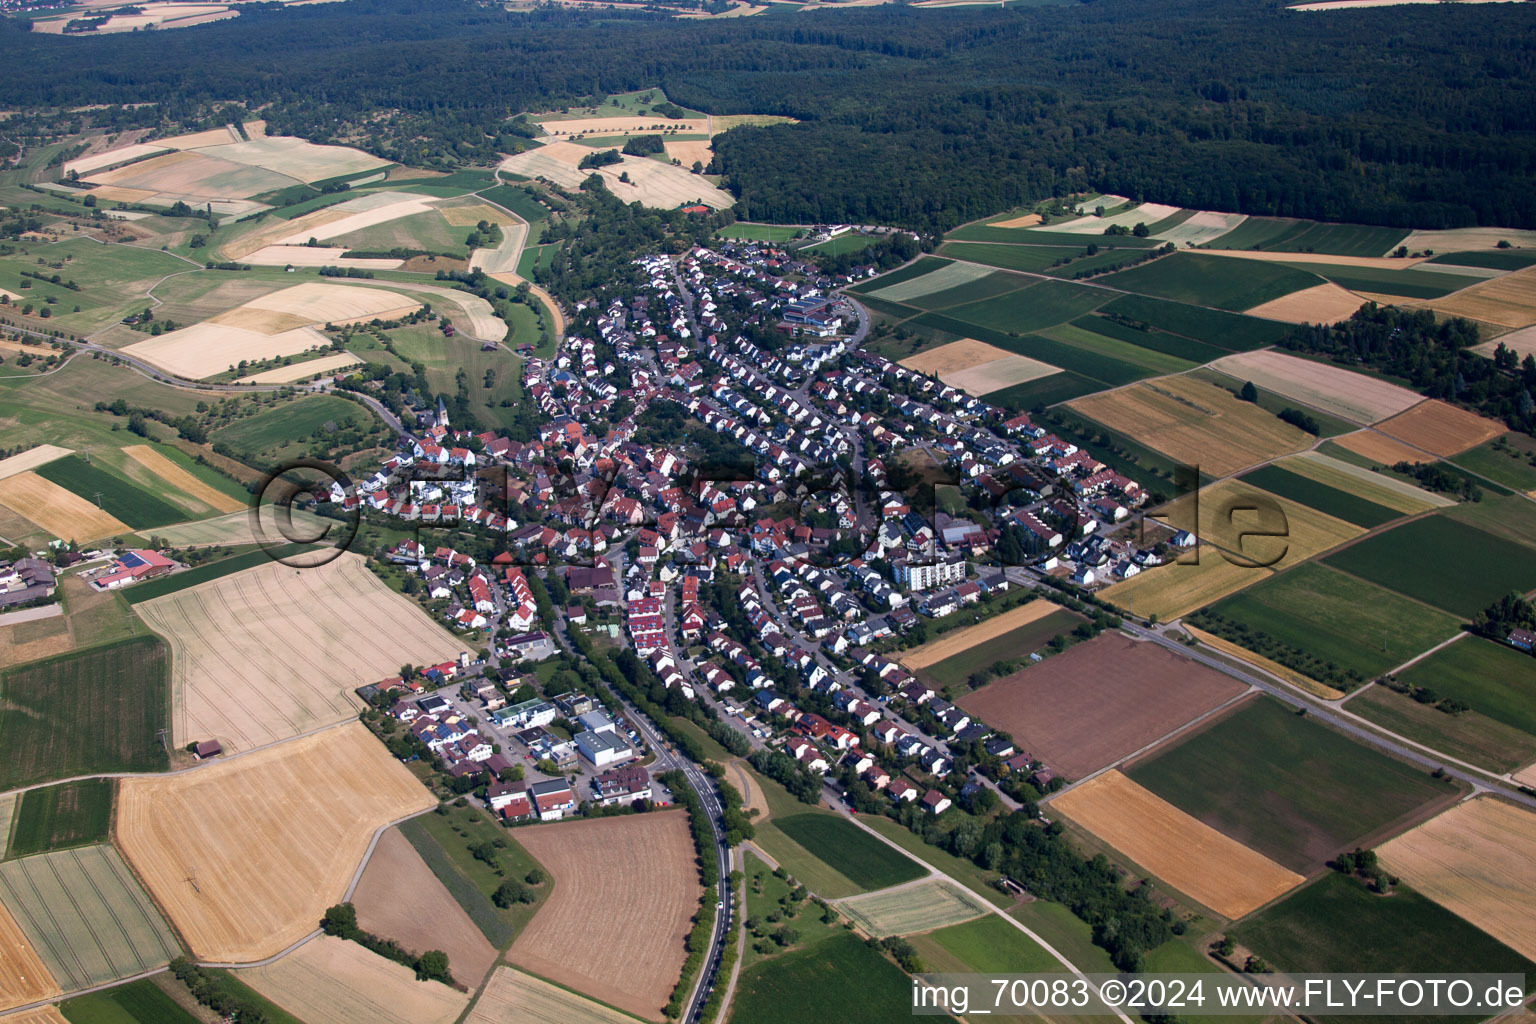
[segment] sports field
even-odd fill
[[[224,962],[245,962],[273,955],[312,930],[327,907],[340,900],[376,830],[388,822],[432,806],[432,796],[361,723],[351,723],[231,760],[219,761],[189,773],[156,779],[136,778],[121,781],[116,822],[117,842],[198,958]]]
[[[879,892],[840,901],[836,906],[867,934],[879,938],[929,931],[963,922],[991,912],[989,907],[946,880],[937,879],[920,885],[887,892]]]
[[[328,1024],[453,1024],[469,1002],[469,995],[436,981],[419,982],[411,969],[372,952],[357,943],[322,934],[272,963],[238,972],[241,980],[268,999],[306,1021],[322,1021]]]
[[[0,506],[25,519],[53,537],[85,543],[131,532],[127,525],[86,499],[32,472],[24,472],[0,479]]]
[[[509,966],[500,966],[470,1012],[465,1024],[515,1024],[522,1021],[538,1021],[544,1024],[633,1024],[635,1018]]]
[[[7,755],[0,759],[0,789],[100,771],[163,771],[169,760],[157,732],[165,727],[168,708],[167,651],[157,637],[140,635],[123,641],[30,663],[0,672],[0,747]]]
[[[739,976],[731,1017],[733,1024],[804,1024],[806,1007],[815,1006],[844,1024],[884,1024],[910,1016],[910,985],[904,972],[851,933],[842,933],[810,947],[771,958],[745,967]]]
[[[1530,867],[1536,860],[1536,813],[1487,795],[1465,802],[1381,846],[1378,852],[1383,866],[1407,880],[1415,889],[1528,958],[1536,956],[1536,891],[1530,884]]]
[[[963,709],[1012,736],[1019,749],[1026,750],[1067,778],[1081,778],[1136,751],[1243,692],[1244,687],[1227,676],[1179,656],[1157,645],[1133,641],[1118,633],[1106,633],[960,698]]]
[[[1303,877],[1210,827],[1130,780],[1118,771],[1110,771],[1058,794],[1048,802],[1052,814],[1062,814],[1127,856],[1136,865],[1224,917],[1237,920],[1302,883]]]
[[[1376,425],[1376,430],[1392,438],[1441,457],[1456,455],[1504,433],[1506,428],[1499,423],[1435,399],[1430,399]]]
[[[447,953],[454,978],[473,989],[479,986],[495,961],[498,954],[399,829],[388,829],[380,839],[351,899],[361,929],[395,942],[417,954],[436,949]]]
[[[390,591],[356,556],[348,554],[317,568],[297,570],[273,561],[135,606],[142,619],[169,641],[172,651],[173,739],[174,745],[217,737],[226,749],[248,749],[354,716],[360,702],[352,690],[396,672],[401,664],[429,664],[457,657],[463,644],[431,620],[415,603]],[[272,658],[276,637],[286,656]]]
[[[517,830],[517,841],[546,866],[555,886],[548,900],[514,942],[508,955],[512,962],[544,977],[647,1019],[659,1019],[685,960],[684,940],[699,905],[701,889],[693,866],[696,854],[685,813],[674,811],[533,826]]]
[[[1510,591],[1526,592],[1536,586],[1536,552],[1526,546],[1471,527],[1440,514],[1415,520],[1369,537],[1325,558],[1327,564],[1467,619]]]
[[[926,873],[921,865],[838,816],[815,813],[804,813],[786,816],[774,816],[773,823],[778,829],[813,854],[865,890],[881,889],[919,879]]]
[[[0,849],[0,855],[12,858],[107,841],[111,820],[114,786],[112,779],[97,778],[73,781],[27,791],[18,799],[13,823],[9,823],[10,844],[8,849]],[[4,837],[0,833],[0,847]]]
[[[66,991],[132,976],[166,963],[180,953],[176,939],[122,859],[111,846],[101,845],[43,854],[0,864],[0,897],[53,976]]]
[[[1228,356],[1215,362],[1213,367],[1240,380],[1252,381],[1255,385],[1336,416],[1362,424],[1372,424],[1422,403],[1422,396],[1396,385],[1344,369],[1333,364],[1304,359],[1273,350],[1260,350]]]
[[[1215,476],[1225,476],[1253,464],[1310,446],[1315,439],[1251,403],[1243,402],[1220,387],[1188,377],[1169,377],[1143,382],[1111,392],[1075,399],[1069,407],[1112,429],[1127,434],[1174,459]]]
[[[1413,656],[1456,634],[1460,619],[1324,564],[1311,563],[1278,575],[1212,606],[1210,612],[1231,625],[1221,629],[1198,619],[1194,624],[1336,687],[1368,679],[1405,662]],[[1321,671],[1326,665],[1343,674],[1356,673],[1358,678],[1341,680]]]
[[[1454,796],[1454,787],[1351,740],[1269,698],[1261,697],[1248,702],[1131,767],[1126,774],[1134,781],[1208,825],[1294,871],[1307,875],[1337,854]]]

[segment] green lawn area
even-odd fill
[[[87,463],[79,454],[58,459],[38,468],[35,473],[95,504],[99,503],[101,508],[135,530],[168,525],[188,519],[188,514],[113,472],[95,463]]]
[[[884,1024],[910,1016],[909,983],[905,974],[895,965],[850,932],[843,932],[808,948],[768,959],[744,969],[739,978],[731,1016],[732,1024],[804,1024],[808,1007],[842,1024]]]
[[[513,212],[531,225],[535,225],[548,219],[550,211],[537,197],[537,192],[530,188],[519,186],[499,185],[480,192],[482,197]]]
[[[1528,734],[1536,735],[1536,658],[1498,643],[1475,636],[1469,636],[1436,652],[1405,671],[1400,677],[1405,681],[1464,701],[1480,713]]]
[[[453,394],[457,388],[456,376],[462,368],[466,375],[471,403],[480,417],[497,426],[509,426],[514,420],[516,405],[523,397],[521,382],[522,358],[503,348],[484,352],[480,344],[462,335],[447,339],[434,325],[416,325],[388,331],[396,352],[403,358],[425,365],[429,386],[435,391]],[[508,344],[539,343],[538,314],[528,305],[513,303],[513,336]]]
[[[1264,654],[1261,633],[1276,642],[1368,679],[1388,670],[1457,633],[1461,620],[1321,563],[1311,561],[1215,603],[1209,610],[1236,625],[1236,633],[1221,629],[1218,634]]]
[[[1525,435],[1511,432],[1453,457],[1453,463],[1461,468],[1488,478],[1506,486],[1521,491],[1536,491],[1536,447],[1536,440]]]
[[[774,824],[785,834],[865,890],[881,889],[922,877],[926,873],[919,864],[864,832],[848,821],[835,816],[822,814],[799,814],[773,819]]]
[[[963,684],[972,674],[991,667],[999,662],[1021,659],[1044,646],[1052,637],[1070,630],[1083,621],[1083,617],[1065,609],[1061,609],[1032,622],[921,669],[916,674],[932,685],[942,688]]]
[[[1332,872],[1250,919],[1235,930],[1236,939],[1259,953],[1277,970],[1300,972],[1502,972],[1532,974],[1536,964],[1402,884],[1389,898],[1373,895],[1359,882]],[[1468,1019],[1415,1017],[1415,1021],[1431,1022]]]
[[[1266,262],[1188,252],[1177,252],[1142,265],[1103,277],[1103,283],[1126,291],[1231,311],[1240,311],[1288,294],[1323,283],[1320,278],[1307,272]]]
[[[1313,480],[1275,465],[1266,465],[1241,477],[1244,482],[1359,526],[1372,528],[1402,517],[1402,513],[1347,492]]]
[[[756,773],[744,761],[740,763],[755,787],[763,794],[769,808],[769,817],[753,819],[756,832],[754,842],[795,878],[817,895],[830,900],[865,891],[859,885],[805,848],[778,827],[777,821],[805,816],[822,816],[835,821],[834,813],[821,805],[808,805],[797,800],[779,784]]]
[[[868,247],[877,240],[871,236],[855,234],[850,232],[809,247],[806,251],[836,255],[859,251]]]
[[[1001,915],[988,914],[977,919],[913,936],[909,939],[918,949],[933,970],[966,973],[1002,973],[1057,972],[1065,970],[1058,961]]]
[[[106,990],[72,998],[61,1003],[59,1008],[70,1024],[199,1024],[199,1020],[179,1005],[151,979],[145,978]]]
[[[332,395],[309,395],[270,406],[211,431],[211,440],[229,445],[247,461],[265,462],[294,457],[306,451],[324,452],[383,433],[384,425],[363,405]]]
[[[1116,969],[1105,950],[1093,943],[1093,928],[1076,915],[1065,905],[1047,900],[1036,900],[1021,904],[1009,911],[1009,915],[1030,929],[1074,964],[1081,971],[1091,973],[1115,973]]]
[[[1510,591],[1526,592],[1536,586],[1536,550],[1460,523],[1441,514],[1414,520],[1361,541],[1325,558],[1326,563],[1398,592],[1468,618]]]
[[[1498,773],[1507,772],[1536,760],[1536,737],[1488,716],[1475,708],[1452,715],[1381,685],[1373,685],[1351,698],[1347,706],[1348,710],[1408,739],[1424,744],[1447,755]],[[1432,676],[1429,685],[1440,697],[1448,694],[1434,686],[1444,676]],[[1462,640],[1455,647],[1470,642]]]
[[[7,858],[18,858],[57,849],[63,849],[106,841],[111,827],[115,783],[110,779],[87,779],[28,791],[21,796],[13,822],[8,849],[4,848],[4,837],[0,835],[0,852]]]
[[[1358,840],[1404,818],[1431,802],[1454,794],[1454,786],[1357,743],[1266,696],[1252,701],[1128,771],[1129,777],[1202,821],[1305,875]]]
[[[1175,973],[1188,974],[1226,974],[1230,972],[1205,956],[1189,942],[1188,935],[1179,938],[1171,939],[1147,953],[1144,963],[1145,972],[1149,974]],[[1180,1015],[1181,1020],[1194,1024],[1202,1024],[1220,1022],[1224,1024],[1259,1024],[1269,1018],[1262,1014],[1242,1016],[1230,1015],[1209,1016],[1185,1013]]]
[[[469,253],[464,240],[474,228],[470,226],[459,228],[451,226],[442,214],[434,209],[340,235],[328,240],[326,244],[370,252],[386,252],[394,248],[417,249],[463,258]]]
[[[156,636],[141,635],[126,640],[15,667],[0,673],[0,748],[7,752],[0,760],[0,790],[59,778],[106,771],[165,771],[169,758],[156,732],[169,726],[168,649]]]
[[[738,222],[717,230],[717,235],[724,238],[758,241],[783,242],[793,239],[805,229],[801,227],[743,222]]]
[[[506,948],[536,912],[553,887],[552,881],[537,887],[538,901],[532,904],[516,904],[504,910],[496,907],[490,898],[505,878],[522,878],[539,863],[515,842],[514,834],[496,823],[484,810],[474,807],[460,808],[449,806],[447,814],[431,813],[414,818],[399,826],[404,835],[491,943],[500,950]],[[472,856],[470,846],[500,839],[506,843],[496,856],[506,874],[498,875],[489,864]]]
[[[987,402],[1014,411],[1027,411],[1068,401],[1103,389],[1103,383],[1074,373],[1061,372],[990,393],[986,397]]]

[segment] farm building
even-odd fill
[[[170,573],[176,567],[176,563],[156,552],[145,549],[130,549],[117,558],[107,572],[92,581],[97,590],[113,590]]]

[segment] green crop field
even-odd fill
[[[989,914],[971,921],[952,925],[910,938],[933,970],[972,973],[999,973],[1056,972],[1065,970],[1058,961],[1001,915]],[[945,956],[953,958],[953,963],[938,963]],[[927,953],[932,948],[943,953],[937,956]]]
[[[35,470],[37,474],[95,504],[99,496],[101,508],[135,530],[168,525],[186,520],[186,513],[125,479],[76,455],[55,460]]]
[[[417,249],[463,258],[469,253],[464,240],[474,227],[452,227],[440,211],[428,210],[333,237],[327,244],[368,252],[386,252],[396,248]]]
[[[1512,271],[1536,264],[1536,251],[1526,250],[1499,250],[1446,253],[1435,256],[1426,262],[1431,265],[1439,264]]]
[[[909,321],[908,326],[916,329],[938,332],[948,338],[970,337],[1008,351],[1042,361],[1099,382],[1092,390],[1129,383],[1151,375],[1143,367],[1036,334],[1018,336],[964,322],[944,313],[928,313]]]
[[[953,260],[924,255],[914,262],[898,268],[888,273],[853,286],[849,290],[858,293],[874,291],[917,278],[952,264]]]
[[[1148,330],[1120,322],[1104,315],[1102,310],[1098,313],[1074,320],[1071,325],[1114,339],[1197,363],[1205,363],[1230,354],[1229,350],[1207,343],[1157,330]]]
[[[1063,372],[1016,385],[990,393],[985,397],[988,403],[1014,411],[1029,411],[1039,407],[1056,405],[1103,389],[1103,384],[1075,373]]]
[[[22,795],[15,816],[8,850],[0,850],[7,857],[12,858],[106,841],[111,825],[115,783],[109,779],[87,779],[29,791]]]
[[[295,456],[303,451],[322,450],[382,431],[383,425],[365,406],[333,395],[312,395],[265,408],[251,416],[242,418],[211,431],[213,442],[226,444],[249,461],[275,460]]]
[[[1305,875],[1358,840],[1408,816],[1432,801],[1453,795],[1454,787],[1353,741],[1265,696],[1251,701],[1130,770],[1129,777],[1202,821]]]
[[[145,635],[5,670],[0,676],[0,747],[7,755],[0,759],[0,790],[71,776],[108,771],[162,772],[168,765],[168,756],[157,733],[169,725],[168,652],[157,636]]]
[[[151,979],[141,979],[118,987],[69,999],[60,1004],[60,1009],[70,1024],[199,1024],[199,1019],[180,1006]]]
[[[1042,330],[1039,334],[1082,350],[1115,359],[1127,364],[1141,367],[1148,375],[1160,376],[1189,370],[1197,364],[1192,361],[1120,340],[1071,324],[1059,324]]]
[[[922,877],[926,873],[919,864],[845,820],[831,815],[804,813],[773,819],[773,823],[785,834],[820,859],[866,890],[881,889]]]
[[[1316,275],[1276,264],[1189,252],[1176,253],[1103,278],[1103,283],[1126,291],[1231,311],[1239,311],[1321,283]]]
[[[1245,638],[1243,630],[1261,633],[1281,643],[1371,679],[1457,633],[1461,622],[1454,616],[1403,597],[1371,583],[1312,561],[1277,575],[1214,604],[1209,611],[1239,625],[1237,634],[1221,630],[1211,630],[1273,659],[1254,638]]]
[[[1281,252],[1313,252],[1337,255],[1376,257],[1383,256],[1407,237],[1407,229],[1389,228],[1347,224],[1329,224],[1312,221],[1267,217],[1249,217],[1236,228],[1213,241],[1208,247],[1222,249],[1256,249]]]
[[[1074,319],[1101,306],[1112,297],[1112,293],[1101,289],[1058,281],[1044,281],[1032,287],[951,309],[948,314],[957,320],[1004,332],[1020,334]]]
[[[1523,592],[1536,587],[1536,550],[1463,524],[1440,514],[1408,522],[1388,531],[1367,538],[1324,559],[1327,563],[1390,589],[1468,618],[1512,590]]]
[[[1164,244],[1155,239],[1137,237],[1132,235],[1106,236],[1099,234],[1051,231],[1048,226],[1043,228],[1000,228],[985,224],[971,224],[956,229],[945,236],[947,240],[1063,247],[1062,255],[1067,255],[1066,248],[1081,250],[1089,243],[1112,244],[1117,247],[1149,249]]]
[[[808,1006],[816,1008],[816,1014],[846,1024],[885,1024],[911,1015],[909,985],[905,973],[851,933],[842,933],[804,950],[792,952],[754,964],[742,971],[732,1005],[731,1024],[803,1024]]]
[[[1241,479],[1245,482],[1273,493],[1311,507],[1326,514],[1366,528],[1372,528],[1402,517],[1400,512],[1273,465],[1267,465],[1244,475]]]
[[[938,249],[942,255],[1008,270],[1042,273],[1059,260],[1072,255],[1075,250],[1054,246],[1042,246],[992,243],[984,242],[946,242]],[[1086,251],[1079,248],[1076,252]]]
[[[917,675],[930,684],[942,689],[964,683],[973,673],[986,669],[1002,661],[1021,659],[1045,645],[1052,637],[1068,631],[1085,619],[1064,608],[1032,622],[944,659],[918,671]]]
[[[1244,351],[1277,343],[1293,329],[1291,325],[1238,314],[1139,295],[1127,295],[1116,299],[1102,309],[1103,314],[1123,317],[1130,321],[1173,334],[1201,341],[1233,351]]]
[[[1488,478],[1506,486],[1523,492],[1536,491],[1536,439],[1512,432],[1464,452],[1453,459],[1454,464],[1463,469]]]
[[[1037,282],[1011,273],[997,272],[984,277],[935,292],[905,300],[903,303],[929,312],[966,304],[1020,290]],[[891,301],[876,299],[872,301]]]
[[[1101,248],[1097,253],[1089,255],[1084,251],[1083,255],[1057,267],[1050,268],[1044,271],[1047,275],[1064,278],[1075,278],[1080,275],[1096,275],[1110,272],[1125,265],[1146,258],[1146,250]]]
[[[509,210],[530,224],[535,225],[548,219],[550,211],[537,197],[537,192],[527,187],[499,185],[480,192],[481,197]]]
[[[1536,964],[1403,884],[1389,898],[1373,895],[1359,882],[1332,872],[1238,926],[1234,936],[1279,970],[1297,972],[1350,972],[1393,973],[1480,971],[1531,974]],[[1414,1017],[1425,1024],[1468,1019],[1449,1017]],[[1322,1018],[1343,1021],[1350,1017]]]
[[[1476,283],[1476,279],[1460,275],[1416,269],[1392,269],[1309,263],[1281,264],[1282,265],[1319,275],[1347,289],[1415,298],[1437,298]]]
[[[1348,710],[1405,738],[1429,747],[1447,755],[1497,773],[1508,772],[1536,760],[1536,736],[1505,724],[1474,709],[1451,714],[1441,710],[1433,703],[1424,703],[1381,685],[1371,685],[1349,699]],[[1431,676],[1428,685],[1433,686],[1441,677]],[[1446,696],[1446,692],[1435,688],[1435,695]]]
[[[1536,657],[1473,635],[1437,651],[1402,673],[1402,680],[1466,702],[1475,711],[1536,737]]]
[[[720,237],[743,240],[775,242],[785,242],[793,239],[806,229],[801,227],[743,222],[738,222],[720,229],[716,232]]]
[[[1494,496],[1485,491],[1483,500],[1476,502],[1465,502],[1447,507],[1439,514],[1455,522],[1519,544],[1536,547],[1536,504],[1519,495]]]

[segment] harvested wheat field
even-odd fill
[[[1423,304],[1440,314],[1466,317],[1510,328],[1517,328],[1536,324],[1536,267],[1528,267],[1499,277],[1474,284],[1467,288],[1444,297],[1427,301]]]
[[[912,649],[899,658],[900,663],[909,670],[924,668],[1056,612],[1061,606],[1043,599],[1037,599],[1025,603],[1002,614],[969,627],[948,633],[938,639]]]
[[[425,204],[424,198],[407,193],[379,192],[364,195],[307,213],[290,220],[274,218],[256,225],[250,230],[221,246],[221,253],[239,259],[264,247],[278,243],[284,239],[298,238],[296,244],[307,242],[310,237],[331,237],[315,234],[328,225],[350,218],[357,214],[406,202]]]
[[[66,176],[73,172],[85,177],[94,171],[119,165],[166,151],[169,147],[163,143],[153,144],[138,143],[103,152],[81,157],[64,163],[62,169]]]
[[[0,1016],[0,1024],[70,1024],[55,1004],[17,1013]]]
[[[73,453],[73,450],[49,444],[42,444],[16,455],[0,460],[0,479],[2,479],[28,471]]]
[[[1526,247],[1536,247],[1536,230],[1493,227],[1467,227],[1454,229],[1413,231],[1402,243],[1412,251],[1429,250],[1440,253],[1468,250],[1496,249],[1500,241],[1506,241],[1515,246]]]
[[[1348,450],[1383,465],[1391,466],[1404,461],[1414,464],[1435,461],[1435,456],[1371,429],[1364,429],[1359,431],[1334,437],[1333,442]]]
[[[298,285],[252,299],[245,304],[247,308],[279,312],[307,318],[312,323],[340,322],[344,320],[375,316],[385,312],[416,308],[420,305],[395,292],[381,288],[312,282]]]
[[[1224,357],[1213,362],[1210,366],[1239,380],[1251,381],[1257,386],[1331,414],[1361,424],[1370,424],[1404,411],[1423,401],[1423,396],[1399,386],[1331,364],[1301,358],[1273,350],[1258,350]]]
[[[312,238],[322,241],[373,227],[406,217],[426,213],[440,212],[424,197],[403,193],[384,192],[361,197],[315,212],[333,215],[309,224],[295,223],[289,233],[279,236],[271,245],[302,246]]]
[[[463,197],[456,199],[438,201],[432,206],[452,227],[473,227],[481,221],[486,221],[504,227],[516,222],[509,213],[490,205],[476,197]]]
[[[251,524],[249,510],[242,510],[228,515],[156,529],[155,534],[174,547],[253,544],[260,540]],[[304,538],[317,537],[332,521],[324,520],[305,510],[295,508],[291,510],[291,533]],[[274,506],[267,502],[259,507],[265,537],[282,536],[282,529],[278,523]]]
[[[1196,550],[1198,563],[1183,564],[1176,562],[1144,571],[1126,580],[1114,584],[1100,592],[1100,597],[1136,615],[1146,616],[1156,614],[1162,621],[1170,621],[1272,576],[1274,571],[1266,568],[1247,568],[1228,561],[1211,544],[1202,544]]]
[[[1252,497],[1255,489],[1244,481],[1228,479],[1206,487],[1199,492],[1199,518],[1197,533],[1200,541],[1230,553],[1238,560],[1283,570],[1364,533],[1364,528],[1328,515],[1293,500],[1275,495],[1268,495],[1282,510],[1283,518],[1259,511]],[[1175,511],[1192,499],[1184,497],[1164,506],[1172,522],[1188,522],[1189,513]],[[1283,531],[1278,536],[1254,536],[1254,531]]]
[[[330,340],[308,326],[271,334],[206,321],[126,346],[122,351],[126,354],[153,364],[176,376],[189,379],[201,379],[217,375],[245,361],[261,361],[298,355],[313,349],[329,346]]]
[[[697,202],[713,209],[724,209],[734,204],[735,198],[699,175],[693,175],[688,168],[675,166],[646,158],[626,157],[622,163],[599,169],[610,192],[625,202],[639,201],[648,206],[660,209],[670,209]],[[631,180],[626,183],[619,179],[625,172]]]
[[[634,1018],[511,967],[500,966],[467,1019],[465,1024],[524,1024],[534,1020],[544,1024],[634,1024]]]
[[[1018,746],[1069,778],[1081,778],[1114,763],[1245,692],[1245,687],[1223,674],[1153,644],[1133,641],[1118,633],[1106,633],[974,691],[957,701],[964,710],[1011,735]]]
[[[251,140],[210,147],[199,151],[209,156],[262,168],[301,181],[310,182],[387,167],[391,162],[349,147],[320,145],[294,137],[278,136],[253,137]]]
[[[595,152],[592,148],[575,143],[557,141],[547,143],[525,152],[508,157],[499,166],[499,170],[532,178],[544,177],[564,187],[575,188],[591,171],[578,169],[579,161]]]
[[[1501,344],[1513,351],[1522,361],[1526,355],[1536,355],[1536,326],[1513,331],[1474,346],[1472,350],[1491,358],[1497,348]]]
[[[1049,807],[1094,834],[1156,877],[1227,919],[1237,919],[1274,900],[1304,881],[1304,877],[1287,869],[1262,854],[1226,836],[1152,793],[1117,771],[1111,771],[1052,797]]]
[[[44,965],[38,954],[4,906],[0,904],[0,1010],[26,1004],[59,994],[61,990]]]
[[[453,1024],[469,1002],[469,995],[436,981],[418,981],[412,969],[375,954],[358,943],[322,934],[271,964],[239,971],[237,977],[275,1004],[304,1020],[336,1024]]]
[[[1219,478],[1285,453],[1303,450],[1315,443],[1315,438],[1217,386],[1190,377],[1174,376],[1145,381],[1117,390],[1080,398],[1069,403],[1070,407],[1112,429],[1117,430],[1185,464],[1198,467],[1204,472]]]
[[[1018,355],[974,339],[963,339],[915,354],[900,364],[917,372],[937,377],[946,384],[976,396],[1059,372],[1059,368],[1041,361]]]
[[[685,957],[684,940],[702,893],[694,866],[696,855],[685,813],[673,810],[637,815],[519,828],[516,840],[550,871],[555,889],[509,949],[508,960],[549,979],[647,1019],[658,1020],[681,971]]]
[[[709,119],[703,118],[673,120],[653,115],[649,117],[633,116],[542,120],[538,122],[545,132],[552,136],[654,134],[660,132],[674,131],[681,134],[707,134],[709,130]]]
[[[149,445],[136,445],[123,448],[124,454],[176,489],[224,513],[231,513],[245,508],[245,503],[205,483],[180,465]]]
[[[401,268],[406,261],[397,259],[348,257],[344,254],[352,250],[340,247],[280,246],[273,245],[264,247],[241,257],[244,261],[255,266],[284,266],[305,267],[334,266],[367,270],[392,270]]]
[[[265,371],[237,379],[234,383],[257,384],[287,383],[308,379],[319,374],[327,374],[361,364],[362,360],[348,352],[311,360],[303,361]]]
[[[87,500],[28,470],[0,479],[0,505],[35,524],[44,531],[60,539],[84,542],[132,532],[126,525]]]
[[[173,152],[113,170],[91,175],[90,183],[154,192],[167,204],[179,197],[189,202],[219,199],[236,200],[299,183],[296,179],[267,169],[210,155],[216,150],[190,150]]]
[[[1436,399],[1429,399],[1403,413],[1376,425],[1375,429],[1385,435],[1441,457],[1456,455],[1504,433],[1504,425]]]
[[[991,223],[987,226],[1002,228],[1024,228],[1038,226],[1042,221],[1042,217],[1037,212]]]
[[[172,732],[175,745],[214,737],[227,749],[245,750],[350,718],[361,705],[353,689],[395,673],[401,664],[430,664],[457,657],[463,645],[410,600],[390,591],[355,554],[346,554],[320,567],[297,570],[274,561],[138,604],[135,609],[172,647]]]
[[[1183,222],[1170,228],[1157,232],[1151,236],[1165,242],[1170,242],[1179,248],[1207,245],[1233,230],[1247,219],[1247,215],[1222,213],[1210,211],[1199,211]]]
[[[416,954],[435,949],[447,953],[454,978],[472,990],[479,986],[497,958],[497,952],[401,832],[392,828],[383,833],[352,897],[361,929],[394,941]]]
[[[929,931],[970,920],[990,912],[990,906],[978,898],[969,895],[947,879],[934,879],[919,885],[872,893],[837,901],[835,906],[868,935],[879,938]]]
[[[1257,305],[1245,311],[1247,315],[1266,318],[1295,324],[1310,323],[1332,324],[1348,318],[1367,302],[1363,297],[1330,282],[1301,290]]]
[[[1397,477],[1381,473],[1314,451],[1283,460],[1277,463],[1283,469],[1406,514],[1411,514],[1455,505],[1455,500],[1420,488]]]
[[[241,141],[228,127],[223,127],[155,141],[156,145],[178,150],[194,149],[220,145],[226,145]]]
[[[325,909],[341,900],[377,828],[434,805],[434,798],[361,723],[354,722],[173,777],[128,777],[119,784],[115,823],[118,844],[197,958],[222,962],[246,962],[272,956],[315,929]]]
[[[1377,848],[1382,865],[1402,877],[1417,890],[1529,958],[1536,957],[1536,893],[1531,866],[1536,863],[1536,813],[1489,796],[1468,800]]]
[[[691,169],[696,162],[708,167],[713,158],[712,141],[707,139],[693,139],[676,141],[668,140],[664,142],[664,150],[667,158],[678,160],[684,168]]]

